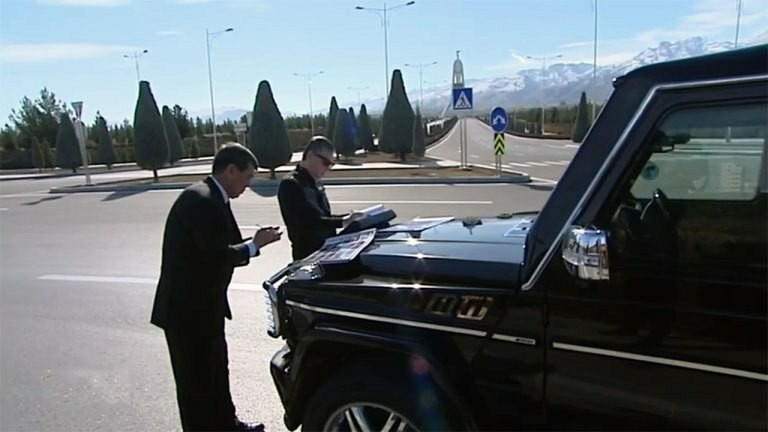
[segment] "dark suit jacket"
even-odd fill
[[[225,204],[220,190],[210,176],[204,181],[193,185],[184,190],[175,201],[167,217],[163,243],[161,272],[150,322],[162,328],[175,325],[187,327],[191,325],[214,328],[218,325],[223,325],[224,317],[231,319],[231,312],[227,298],[227,290],[235,267],[249,263],[249,251],[230,209]]]
[[[307,170],[298,165],[295,170],[290,173],[280,182],[278,190],[278,198],[282,217],[287,229],[288,236],[291,242],[294,260],[302,259],[319,249],[327,238],[336,235],[336,229],[342,227],[342,216],[331,214],[330,206],[323,186],[314,180]]]

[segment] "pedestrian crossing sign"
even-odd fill
[[[495,133],[494,136],[494,149],[495,155],[499,156],[504,155],[505,151],[505,146],[504,133]]]
[[[466,87],[468,88],[453,88],[453,110],[471,110],[473,106],[472,88]]]

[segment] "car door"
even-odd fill
[[[765,161],[768,112],[765,78],[660,90],[622,144],[628,153],[604,177],[593,180],[603,185],[576,215],[574,228],[563,238],[563,260],[552,259],[541,283],[547,284],[547,357],[546,394],[550,417],[565,427],[740,429],[767,429],[766,325],[767,221]]]

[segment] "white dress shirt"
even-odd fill
[[[225,205],[229,203],[230,198],[229,198],[227,193],[223,187],[214,176],[210,176],[219,189],[224,200]],[[249,253],[250,257],[254,257],[259,249],[255,244],[252,238],[245,242],[250,252]]]

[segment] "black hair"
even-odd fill
[[[333,143],[326,137],[321,135],[317,135],[312,137],[306,146],[303,153],[302,160],[306,160],[309,153],[312,152],[317,153],[323,151],[335,152],[335,147]]]
[[[213,161],[213,165],[212,170],[213,174],[218,174],[222,172],[231,164],[235,165],[239,171],[245,171],[248,167],[250,165],[257,169],[258,167],[258,160],[249,149],[237,143],[229,143],[224,145],[217,151]]]

